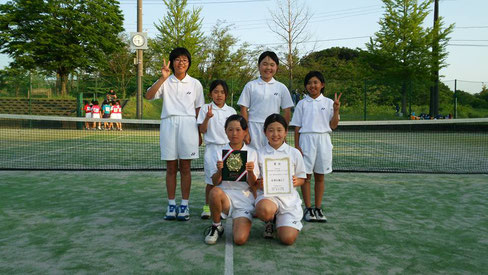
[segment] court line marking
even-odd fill
[[[232,231],[233,219],[229,217],[226,221],[225,226],[225,230],[226,234],[225,235],[226,239],[225,248],[225,261],[224,274],[227,275],[232,275],[234,274],[233,267],[233,233]]]

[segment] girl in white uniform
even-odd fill
[[[258,65],[260,76],[258,79],[248,82],[245,86],[238,101],[238,105],[240,105],[241,113],[245,119],[249,122],[250,133],[245,142],[248,143],[256,149],[259,149],[267,144],[267,140],[263,132],[263,123],[268,116],[274,113],[280,113],[280,108],[283,109],[287,124],[290,120],[291,116],[291,109],[294,105],[287,87],[283,84],[275,80],[274,76],[278,70],[279,60],[276,54],[270,51],[266,51],[261,54],[258,60]]]
[[[162,76],[148,89],[145,98],[150,100],[163,98],[163,102],[161,118],[160,135],[161,159],[166,161],[167,166],[166,179],[166,184],[168,199],[168,205],[165,220],[172,220],[176,219],[187,222],[190,218],[188,202],[191,188],[191,172],[190,170],[191,160],[199,158],[199,134],[196,121],[196,117],[200,108],[204,103],[203,89],[201,83],[196,79],[188,75],[187,71],[191,65],[191,56],[187,49],[183,48],[175,48],[170,54],[168,63],[163,59]],[[180,170],[182,200],[180,205],[177,209],[175,200],[176,184],[176,173]]]
[[[215,244],[224,231],[221,221],[221,217],[233,217],[233,238],[235,244],[240,245],[246,243],[250,233],[252,222],[252,213],[254,208],[256,180],[259,175],[259,169],[257,164],[258,158],[256,151],[249,147],[244,143],[244,138],[248,134],[247,123],[243,117],[239,115],[231,115],[225,123],[225,129],[229,142],[222,149],[247,151],[247,160],[244,173],[247,177],[246,181],[222,181],[223,158],[227,157],[222,155],[222,150],[219,151],[212,155],[210,166],[213,184],[218,187],[212,189],[209,196],[212,224],[208,229],[205,239],[206,244]]]
[[[213,187],[212,179],[211,178],[213,174],[211,171],[215,169],[209,167],[216,165],[211,164],[212,155],[216,155],[229,141],[225,132],[224,126],[227,118],[236,113],[235,109],[225,104],[228,93],[228,87],[225,81],[221,80],[214,80],[210,86],[210,95],[212,102],[204,105],[200,110],[197,120],[199,130],[203,135],[205,144],[204,165],[206,189],[205,190],[205,204],[201,216],[202,219],[208,219],[210,216],[210,209],[208,203],[209,192]]]
[[[311,71],[306,76],[304,82],[308,95],[297,104],[293,118],[290,124],[295,126],[295,147],[303,154],[307,176],[305,183],[301,188],[306,210],[305,208],[304,219],[311,222],[316,221],[323,222],[327,221],[322,209],[322,199],[324,192],[324,175],[332,172],[332,145],[329,133],[333,130],[337,128],[339,121],[340,99],[342,94],[336,95],[334,101],[321,95],[324,89],[325,81],[323,75],[317,71]],[[314,174],[315,208],[311,207],[311,192],[310,181],[312,172]]]
[[[256,216],[260,219],[266,222],[264,238],[273,238],[273,222],[274,218],[277,231],[277,235],[279,239],[283,244],[290,245],[294,243],[302,227],[301,219],[303,214],[301,206],[302,202],[296,188],[293,188],[290,195],[264,196],[262,179],[259,179],[256,203]],[[265,120],[264,127],[264,132],[269,143],[258,151],[259,160],[258,160],[260,171],[264,171],[265,158],[270,158],[274,159],[281,158],[289,158],[291,165],[291,172],[293,180],[293,187],[301,186],[305,182],[306,175],[302,156],[298,150],[285,143],[285,139],[287,135],[287,124],[284,118],[278,114],[272,114]]]

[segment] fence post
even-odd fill
[[[82,117],[83,98],[83,93],[79,93],[78,95],[77,102],[77,107],[76,105],[77,113],[77,117]],[[81,122],[77,122],[77,129],[82,130],[83,128],[83,123]]]
[[[364,85],[363,89],[364,95],[364,109],[363,120],[366,121],[367,119],[367,80],[364,80]]]
[[[455,79],[454,82],[454,118],[457,118],[457,79]]]
[[[411,91],[412,93],[412,81],[414,80],[410,80],[409,82],[408,93],[409,109],[409,116],[408,114],[409,118],[412,114],[412,110],[411,106],[412,98]],[[405,114],[404,115],[405,117]]]

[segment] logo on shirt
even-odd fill
[[[278,96],[279,93],[275,92],[277,93],[274,93],[275,96]]]
[[[323,111],[327,109],[324,107],[322,107],[321,110],[323,110]]]
[[[298,223],[298,221],[294,221],[291,223],[296,224]]]
[[[189,95],[193,92],[189,91],[185,94]]]
[[[197,153],[193,152],[192,151],[191,156],[195,156],[196,154]]]

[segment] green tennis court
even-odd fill
[[[334,173],[326,178],[326,214],[329,220],[326,224],[306,223],[296,243],[289,247],[281,245],[275,240],[262,239],[263,222],[255,219],[249,242],[241,247],[227,245],[225,236],[214,246],[204,245],[203,232],[209,221],[200,221],[199,216],[204,197],[203,172],[194,172],[190,205],[192,214],[190,222],[164,221],[163,214],[166,203],[162,172],[27,171],[0,171],[0,274],[47,273],[159,273],[226,274],[278,273],[292,274],[343,273],[402,273],[429,274],[433,273],[464,274],[483,274],[488,270],[488,175],[377,174],[373,173]]]

